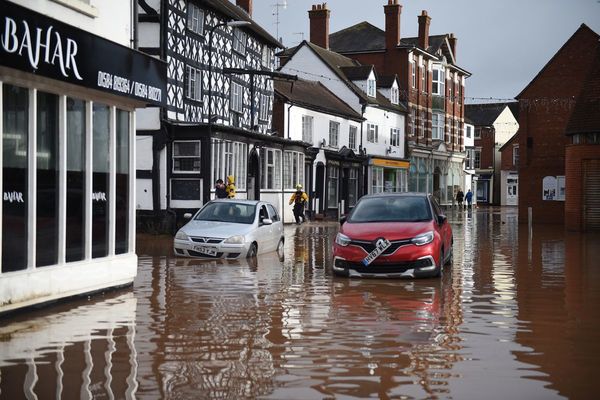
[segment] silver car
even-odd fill
[[[174,251],[176,255],[182,256],[208,258],[222,258],[233,259],[243,257],[253,257],[258,254],[274,251],[282,252],[284,241],[283,225],[281,219],[274,206],[268,202],[252,200],[218,199],[209,202],[196,212],[192,219],[177,232],[174,241]]]

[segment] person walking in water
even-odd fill
[[[301,189],[303,188],[301,184],[296,184],[296,192],[293,193],[288,203],[291,205],[293,204],[293,211],[296,223],[296,224],[300,224],[306,220],[304,213],[305,204],[308,202],[308,195]]]
[[[235,176],[231,175],[227,177],[227,185],[225,189],[227,194],[227,198],[231,199],[235,198],[236,192],[235,183],[234,185],[235,179],[234,177]]]
[[[459,209],[462,210],[463,206],[464,193],[463,192],[461,188],[459,188],[457,193],[456,196],[456,200],[458,204]]]
[[[467,203],[467,207],[470,209],[472,206],[472,200],[473,194],[470,188],[465,196],[465,198]]]

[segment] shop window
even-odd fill
[[[201,190],[200,186],[201,182],[200,179],[171,179],[171,200],[181,200],[196,201],[201,199]]]
[[[247,160],[247,144],[244,143],[218,140],[213,140],[212,145],[212,160],[213,172],[212,183],[218,179],[222,179],[226,182],[227,176],[233,175],[235,178],[235,183],[237,191],[246,190]]]
[[[261,182],[261,189],[270,189],[277,190],[281,189],[281,151],[273,149],[261,149],[261,157],[263,164]]]
[[[201,168],[200,141],[173,141],[173,173],[199,173]]]
[[[338,196],[339,168],[336,166],[329,165],[328,168],[328,208],[338,208]]]
[[[383,168],[373,167],[372,170],[372,193],[380,193],[384,191],[384,177]]]
[[[289,190],[294,190],[297,183],[304,185],[304,168],[305,157],[303,153],[300,152],[286,151],[284,153],[284,189]]]
[[[59,148],[58,141],[59,137],[58,126],[58,95],[41,92],[37,92],[37,118],[36,147],[37,168],[36,207],[36,267],[58,264],[58,258],[59,194],[59,156],[58,152]]]
[[[85,257],[85,216],[86,204],[85,187],[86,123],[86,103],[82,100],[67,98],[67,176],[66,199],[67,203],[66,212],[66,262],[82,261]]]
[[[129,176],[130,160],[129,156],[130,120],[130,116],[129,112],[121,110],[117,110],[116,115],[116,164],[115,169],[116,175],[115,208],[116,206],[115,219],[115,254],[122,254],[129,252],[129,181]]]
[[[359,170],[356,168],[349,169],[348,182],[348,205],[351,207],[355,206],[358,199],[358,180]]]
[[[29,93],[28,89],[5,84],[2,91],[3,101],[2,105],[3,117],[3,178],[2,237],[2,272],[22,270],[27,268],[28,218],[28,161]]]
[[[313,142],[313,116],[303,115],[302,118],[302,138],[303,142],[309,143],[312,144]]]
[[[92,194],[92,258],[104,257],[108,255],[109,217],[109,206],[111,195],[109,191],[110,163],[110,110],[108,106],[101,104],[94,103],[93,108],[93,147],[92,161],[93,165]]]

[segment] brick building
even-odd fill
[[[519,130],[520,163],[519,168],[519,222],[526,223],[528,219],[528,209],[532,208],[533,223],[556,223],[563,224],[565,220],[565,189],[583,187],[582,176],[571,169],[574,181],[566,183],[565,158],[566,148],[575,157],[585,149],[575,142],[571,147],[571,141],[583,137],[571,130],[570,136],[565,135],[572,113],[576,107],[577,99],[581,94],[597,56],[600,36],[583,23],[517,97],[520,103]],[[583,204],[579,203],[574,210],[569,210],[569,214],[582,212]],[[576,199],[571,199],[570,204],[578,203]],[[600,193],[596,192],[593,196],[600,197]],[[598,112],[597,105],[594,114]]]
[[[409,112],[406,124],[407,141],[410,158],[409,190],[436,194],[442,203],[451,203],[454,193],[463,183],[464,146],[463,141],[465,80],[471,74],[456,64],[456,51],[457,39],[453,34],[429,35],[431,19],[424,10],[418,18],[419,28],[418,37],[400,38],[401,7],[397,0],[390,0],[384,5],[385,23],[385,32],[365,21],[329,35],[330,10],[325,5],[314,5],[309,12],[310,24],[310,41],[319,46],[352,58],[365,65],[374,65],[379,74],[386,76],[398,75],[400,98],[407,104]]]

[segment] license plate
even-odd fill
[[[367,266],[371,263],[388,248],[391,244],[391,242],[384,238],[382,238],[377,241],[375,249],[365,257],[362,261],[363,265]]]
[[[212,256],[216,256],[217,252],[216,249],[210,247],[200,246],[195,246],[194,249],[196,251],[203,254]]]

